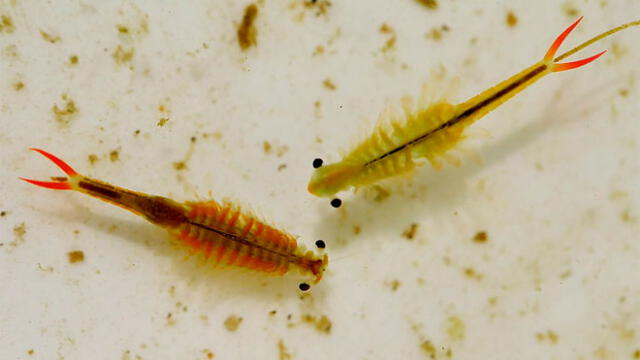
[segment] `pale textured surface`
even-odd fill
[[[176,2],[130,1],[1,1],[0,12],[14,23],[0,28],[0,212],[0,358],[7,359],[206,359],[209,350],[219,359],[288,359],[278,346],[280,340],[294,359],[414,359],[445,358],[468,359],[633,359],[640,335],[639,230],[640,169],[637,140],[640,131],[637,74],[640,29],[630,29],[581,53],[591,54],[608,47],[609,54],[583,69],[549,76],[473,126],[491,132],[465,144],[482,161],[482,165],[463,154],[463,166],[436,172],[424,166],[410,178],[383,184],[392,195],[380,202],[371,193],[343,194],[344,208],[336,210],[305,192],[313,157],[337,160],[339,148],[351,145],[372,125],[386,102],[419,93],[420,85],[441,65],[462,80],[457,102],[521,70],[541,57],[554,38],[581,13],[587,17],[566,43],[574,45],[606,29],[639,17],[638,1],[441,1],[438,10],[430,10],[413,0],[333,0],[324,15],[300,2],[267,0],[259,6],[257,47],[242,52],[235,31],[248,1],[200,1],[188,6]],[[212,195],[240,201],[296,235],[310,248],[318,237],[326,240],[332,261],[323,282],[301,300],[295,278],[266,279],[255,273],[209,270],[182,260],[183,255],[170,247],[164,232],[122,210],[77,194],[37,189],[17,180],[18,175],[44,179],[60,172],[28,147],[38,146],[60,156],[80,171],[121,186],[184,200]],[[303,320],[304,315],[325,316],[333,323],[328,334]],[[75,113],[56,121],[52,107],[65,108],[64,94],[75,102]],[[243,318],[236,331],[226,330],[224,321],[231,315]],[[120,45],[122,61],[130,49],[136,49],[131,60],[119,65],[112,56]],[[67,252],[83,250],[85,261],[69,264]],[[392,34],[379,32],[384,22],[395,32],[396,42],[383,51]],[[412,241],[401,235],[413,223],[419,224]],[[489,234],[486,244],[471,240],[480,229]],[[424,36],[446,24],[440,41]],[[509,9],[518,17],[516,27],[506,26]],[[41,30],[61,40],[51,44],[42,37]],[[336,90],[322,84],[329,78]],[[185,160],[183,171],[173,165]],[[313,55],[320,44],[325,52]]]

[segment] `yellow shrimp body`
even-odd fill
[[[582,18],[580,18],[562,33],[554,42],[542,60],[462,103],[453,105],[443,100],[428,105],[422,104],[416,110],[408,99],[403,101],[403,116],[401,120],[392,118],[388,119],[375,129],[372,135],[358,145],[339,162],[318,167],[314,172],[308,186],[309,192],[317,196],[328,197],[349,188],[369,185],[383,179],[407,173],[420,164],[419,159],[425,159],[436,169],[441,167],[440,159],[447,158],[447,152],[464,139],[464,130],[476,121],[549,73],[573,69],[587,64],[602,55],[604,51],[588,58],[568,63],[557,63],[562,59],[600,39],[630,26],[640,25],[637,21],[620,26],[598,36],[559,56],[554,59],[554,55],[561,43]]]

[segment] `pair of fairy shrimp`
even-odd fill
[[[145,218],[152,223],[165,228],[177,241],[188,249],[218,264],[240,267],[274,275],[282,275],[296,269],[310,278],[312,283],[319,283],[328,264],[328,256],[322,252],[326,245],[321,239],[315,242],[320,251],[319,255],[298,245],[295,237],[270,225],[230,204],[211,201],[182,203],[163,197],[132,191],[81,175],[59,158],[43,150],[32,149],[47,157],[65,173],[68,177],[53,177],[51,182],[20,178],[34,185],[54,190],[75,190],[121,207]],[[462,103],[454,105],[441,101],[414,110],[405,105],[406,122],[391,122],[389,127],[380,127],[339,162],[323,166],[321,158],[314,160],[313,165],[316,169],[307,188],[314,195],[328,197],[346,189],[371,184],[379,180],[408,172],[418,165],[415,159],[426,158],[435,168],[439,166],[438,160],[463,139],[463,132],[468,126],[549,73],[569,70],[583,66],[599,58],[605,51],[578,61],[559,63],[578,51],[610,35],[631,26],[640,25],[639,20],[616,27],[589,40],[560,56],[554,57],[561,44],[582,18],[580,18],[558,36],[542,59],[533,65]],[[305,282],[298,284],[303,292],[311,286]],[[332,205],[337,208],[341,202],[333,198]]]
[[[640,25],[640,21],[629,22],[600,34],[557,57],[555,55],[563,41],[582,19],[582,16],[557,37],[541,60],[496,85],[489,88],[466,101],[455,105],[443,100],[427,103],[426,97],[431,94],[423,94],[421,102],[417,108],[413,107],[410,98],[405,98],[403,104],[404,119],[391,118],[379,125],[368,138],[361,142],[338,162],[324,165],[322,159],[318,158],[313,161],[314,172],[308,185],[308,190],[311,194],[321,197],[332,197],[339,192],[349,189],[370,185],[381,180],[410,172],[417,166],[424,163],[424,159],[437,169],[441,167],[441,160],[451,156],[447,153],[464,139],[464,132],[466,128],[517,94],[547,75],[553,73],[578,68],[590,63],[604,54],[606,50],[589,57],[576,61],[559,63],[564,59],[592,44],[628,27]],[[341,206],[341,200],[335,197],[331,202],[332,206],[337,207]]]

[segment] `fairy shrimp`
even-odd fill
[[[195,254],[200,254],[206,259],[223,266],[232,266],[254,270],[273,275],[282,275],[296,269],[313,283],[319,283],[328,264],[327,254],[316,255],[313,251],[305,251],[304,246],[298,245],[295,237],[268,224],[252,215],[229,203],[219,203],[213,200],[200,202],[186,202],[180,203],[164,197],[145,194],[119,187],[81,175],[65,162],[57,157],[41,149],[31,148],[50,160],[65,173],[68,177],[53,177],[51,182],[19,178],[36,186],[58,190],[74,190],[92,196],[130,211],[145,218],[150,222],[166,229],[178,243]],[[299,284],[300,290],[305,291],[310,288],[309,283],[303,282]],[[324,241],[318,240],[315,245],[322,251],[325,246]]]
[[[454,105],[442,99],[430,103],[425,89],[416,110],[410,98],[403,98],[402,105],[404,114],[402,122],[397,116],[382,114],[381,119],[386,121],[377,127],[369,137],[361,142],[338,162],[323,166],[323,160],[318,158],[313,161],[314,172],[308,185],[308,191],[312,194],[321,197],[331,197],[340,191],[372,184],[380,180],[409,172],[422,163],[415,160],[425,158],[436,170],[441,167],[441,159],[457,161],[446,153],[464,138],[464,130],[476,121],[543,77],[551,73],[578,68],[595,60],[604,54],[606,50],[584,59],[570,62],[559,63],[564,59],[592,44],[628,27],[640,25],[640,20],[627,23],[605,32],[556,57],[555,55],[563,41],[582,19],[582,16],[557,37],[541,60],[518,73],[462,103]],[[341,199],[335,198],[330,202],[333,207],[340,207]]]

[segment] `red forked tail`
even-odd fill
[[[554,61],[554,63],[552,66],[552,71],[556,72],[568,70],[580,67],[585,65],[595,60],[605,53],[606,50],[594,55],[587,58],[575,61],[563,63],[555,63],[559,59],[553,59],[556,53],[561,45],[565,39],[571,32],[579,23],[584,17],[581,17],[571,25],[560,34],[555,40],[548,50],[544,57],[544,60],[549,61]]]
[[[20,177],[21,180],[25,181],[34,185],[39,186],[45,188],[59,190],[68,190],[72,189],[70,184],[67,178],[51,178],[55,181],[43,181],[24,178]],[[79,174],[69,165],[65,162],[54,155],[43,150],[35,148],[31,148],[31,150],[38,152],[49,159],[59,167],[67,176],[72,177]]]

